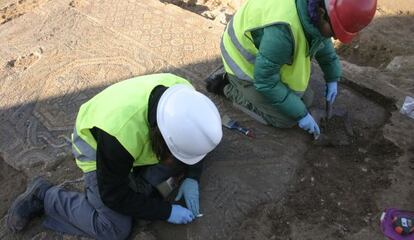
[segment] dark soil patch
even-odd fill
[[[381,69],[385,68],[392,59],[396,56],[410,55],[414,54],[414,45],[411,43],[414,36],[413,19],[414,16],[405,13],[401,13],[397,16],[391,16],[380,9],[374,21],[366,28],[348,45],[340,44],[337,52],[341,57],[348,61],[358,65],[376,67]]]
[[[353,137],[353,132],[350,120],[347,113],[344,112],[344,114],[336,116],[333,116],[329,118],[322,118],[319,125],[322,133],[317,140],[314,141],[315,145],[330,147],[337,146],[342,146],[349,145],[353,142],[352,135]]]
[[[381,131],[377,129],[366,129],[360,128],[354,128],[355,135],[350,139],[350,144],[331,147],[321,146],[311,146],[305,156],[305,162],[297,172],[297,178],[289,190],[284,204],[273,209],[271,214],[275,235],[282,239],[289,239],[291,231],[296,228],[291,224],[298,221],[318,225],[325,229],[335,229],[333,239],[339,239],[350,233],[355,233],[364,227],[367,227],[376,214],[380,212],[375,202],[376,193],[380,190],[389,187],[391,182],[388,176],[396,162],[396,158],[401,154],[399,148],[384,138]],[[330,124],[329,131],[336,128]],[[341,123],[333,121],[329,124]]]

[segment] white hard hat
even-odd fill
[[[214,149],[218,145],[221,140],[222,136],[221,118],[217,109],[213,102],[208,98],[190,86],[185,84],[178,84],[168,88],[162,95],[159,101],[157,109],[157,123],[160,131],[171,153],[178,159],[186,164],[190,165],[195,164],[205,157],[205,155]]]

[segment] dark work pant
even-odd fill
[[[237,77],[230,74],[227,74],[229,82],[224,88],[224,92],[225,96],[233,102],[239,105],[244,107],[248,110],[252,111],[258,115],[262,118],[269,124],[275,127],[280,128],[289,128],[295,126],[298,122],[285,115],[278,110],[274,107],[269,99],[262,94],[257,91],[255,86],[253,82],[251,82],[239,79]],[[297,93],[302,99],[307,108],[311,106],[313,100],[314,94],[309,86],[304,93]]]
[[[131,231],[132,217],[120,214],[105,206],[100,197],[95,171],[84,174],[85,193],[69,191],[57,186],[51,188],[45,193],[44,205],[46,217],[44,222],[44,226],[58,232],[75,235],[87,236],[97,239],[124,239],[128,237]],[[131,186],[134,190],[151,197],[158,194],[154,187],[171,177],[175,176],[184,170],[184,165],[177,160],[168,165],[159,164],[148,166],[136,167],[131,175]]]
[[[131,231],[132,218],[113,211],[104,205],[100,197],[95,171],[84,174],[85,189],[85,193],[67,191],[61,187],[55,186],[49,189],[45,195],[44,204],[46,219],[43,224],[46,227],[56,231],[68,234],[86,236],[98,239],[126,239]]]

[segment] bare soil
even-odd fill
[[[337,143],[344,139],[347,144],[338,144],[318,145],[310,146],[302,165],[300,166],[284,200],[276,203],[265,203],[250,213],[250,218],[239,228],[239,233],[235,234],[235,239],[320,239],[324,238],[333,239],[344,239],[358,232],[362,229],[378,224],[379,215],[381,211],[375,202],[379,192],[390,187],[392,167],[397,164],[397,159],[401,154],[401,150],[383,137],[382,127],[387,120],[377,127],[369,127],[358,121],[354,122],[353,127],[354,135],[350,136],[345,133],[343,122],[339,119],[334,119],[329,126],[322,126],[324,133],[332,138],[341,137],[334,139]],[[344,45],[335,40],[338,55],[345,60],[363,66],[371,66],[376,68],[383,69],[397,56],[403,56],[414,55],[414,45],[411,41],[414,37],[414,18],[412,8],[406,8],[406,1],[395,1],[391,4],[379,0],[376,17],[372,23],[358,35],[350,45]],[[218,5],[217,0],[202,0],[189,2],[177,0],[163,0],[178,5],[196,13],[204,15],[208,12],[217,13],[217,9],[228,14],[227,21],[235,11],[235,7],[231,7],[231,1],[222,0]],[[301,230],[305,233],[294,233]],[[220,22],[224,24],[222,17]],[[220,18],[220,14],[215,15]]]
[[[367,227],[378,221],[379,208],[375,202],[380,191],[389,187],[392,182],[391,171],[402,151],[398,147],[383,137],[382,127],[388,120],[384,119],[377,127],[369,126],[361,121],[353,121],[354,136],[344,135],[344,125],[340,120],[334,119],[329,126],[323,129],[324,133],[331,137],[342,136],[336,143],[347,136],[347,144],[316,145],[310,139],[308,149],[285,198],[279,202],[267,202],[257,206],[239,228],[235,230],[234,239],[321,239],[322,233],[312,235],[312,231],[302,226],[317,226],[328,232],[329,239],[342,239]],[[414,45],[411,41],[414,37],[413,11],[407,8],[406,2],[412,0],[397,0],[385,7],[380,2],[375,20],[349,45],[335,44],[341,58],[359,65],[368,66],[384,69],[395,56],[414,55]],[[172,3],[225,25],[242,1],[236,0],[159,0],[166,3]],[[0,216],[4,216],[11,201],[20,193],[24,191],[27,181],[25,175],[8,166],[0,156],[0,208]],[[47,0],[22,0],[15,3],[0,5],[0,26],[47,2]],[[68,179],[80,178],[80,173],[71,171],[71,159],[62,158],[57,165],[49,166],[44,170],[57,172],[57,182],[61,183]],[[32,53],[8,62],[8,67],[26,69],[39,59],[40,54]],[[296,237],[298,231],[309,232],[308,238]],[[375,113],[364,110],[368,118],[376,118]],[[83,1],[73,0],[69,6],[76,7]],[[144,231],[140,236],[146,239]],[[39,240],[48,238],[39,236]],[[81,188],[76,184],[73,188]]]
[[[270,216],[275,216],[272,220],[273,228],[278,239],[288,239],[294,229],[291,225],[298,221],[320,226],[326,229],[335,229],[331,237],[335,239],[340,239],[351,233],[356,233],[363,228],[369,226],[372,221],[376,221],[375,217],[380,210],[375,203],[377,191],[390,187],[391,181],[388,174],[393,170],[389,166],[395,165],[396,159],[400,154],[399,148],[390,142],[383,138],[381,131],[356,127],[354,136],[349,145],[333,146],[329,147],[323,146],[315,146],[309,149],[305,156],[304,164],[298,170],[296,179],[288,193],[284,204],[273,209]],[[329,129],[338,129],[342,131],[341,121],[332,121]],[[339,123],[338,128],[331,126]]]
[[[4,216],[8,209],[9,203],[19,195],[19,193],[23,192],[26,186],[26,179],[25,175],[17,171],[4,162],[3,158],[0,155],[0,190],[1,188],[0,195],[0,216]]]
[[[30,11],[48,1],[46,0],[20,0],[16,3],[12,3],[0,9],[0,25],[10,21],[18,17],[23,15],[27,12],[31,12]],[[1,4],[3,2],[1,1],[0,1]]]
[[[347,45],[336,42],[337,52],[343,59],[361,66],[370,66],[383,69],[397,56],[401,56],[414,55],[414,44],[411,43],[414,36],[414,16],[409,12],[401,12],[394,15],[380,8],[374,21],[355,38],[351,44]]]

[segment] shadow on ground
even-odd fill
[[[292,224],[298,221],[325,227],[336,236],[353,233],[366,226],[375,218],[379,210],[373,199],[378,191],[389,186],[389,174],[392,166],[399,153],[399,149],[382,137],[381,128],[390,116],[390,109],[386,109],[347,86],[343,85],[335,107],[349,109],[356,134],[350,146],[335,148],[314,147],[312,138],[298,129],[281,130],[261,125],[233,108],[231,104],[223,98],[209,95],[218,106],[222,114],[226,113],[244,125],[253,129],[257,135],[256,139],[251,139],[234,132],[224,129],[224,138],[220,146],[206,158],[206,168],[202,179],[201,194],[201,206],[205,216],[189,226],[174,226],[161,222],[138,224],[132,236],[135,239],[170,239],[172,235],[180,239],[240,239],[261,238],[284,239],[292,235]],[[7,171],[3,172],[1,177],[8,180],[2,184],[9,190],[1,195],[2,206],[0,210],[3,216],[13,197],[24,189],[26,174],[29,178],[37,174],[45,175],[55,183],[60,183],[69,179],[75,179],[81,176],[70,155],[70,142],[58,136],[70,134],[72,128],[60,129],[49,129],[36,112],[37,106],[60,102],[68,115],[62,116],[62,122],[74,122],[77,110],[81,103],[85,101],[107,86],[100,86],[51,98],[23,104],[0,110],[2,155],[6,160],[0,162]],[[57,235],[42,229],[36,220],[28,230],[14,236],[3,228],[0,236],[13,239],[40,239],[61,238]],[[218,59],[212,62],[202,62],[179,69],[171,69],[165,70],[192,80],[197,89],[205,92],[202,79],[207,76],[189,77],[188,73],[204,66],[218,66]],[[323,83],[319,79],[311,83],[316,95],[315,107],[323,108]],[[17,151],[22,148],[27,150],[25,156],[33,155],[17,165],[4,156]],[[60,157],[45,161],[41,157],[57,151],[61,152]],[[315,69],[313,78],[320,79],[322,75],[319,69]],[[53,114],[58,114],[45,106],[44,111]],[[19,172],[7,166],[5,162],[19,169]],[[82,96],[82,101],[75,100]]]
[[[210,96],[218,106],[221,113],[225,113],[236,119],[243,125],[254,129],[257,139],[251,139],[237,133],[224,130],[225,137],[219,147],[207,157],[201,187],[201,204],[204,217],[189,226],[175,226],[159,222],[152,224],[138,225],[132,237],[141,237],[148,232],[147,237],[154,236],[160,239],[170,239],[171,234],[180,239],[190,238],[211,239],[224,239],[243,221],[245,215],[259,204],[279,199],[282,195],[295,170],[299,160],[303,157],[307,140],[302,132],[296,129],[286,130],[277,130],[270,127],[261,125],[233,108],[229,102],[219,97]],[[25,189],[25,178],[29,179],[36,175],[43,175],[56,184],[79,178],[81,174],[70,155],[70,142],[68,141],[79,106],[107,86],[103,85],[52,97],[0,109],[0,128],[1,154],[5,160],[0,162],[3,166],[8,168],[7,174],[13,174],[15,181],[19,181],[18,187],[13,187],[14,182],[6,181],[8,191],[1,195],[2,206],[1,211],[3,218],[0,230],[0,238],[11,239],[43,239],[60,238],[59,236],[41,228],[39,220],[35,221],[22,233],[12,235],[4,226],[4,214],[14,197]],[[164,70],[192,80],[196,88],[204,92],[203,76],[198,72],[192,74],[197,67],[206,71],[206,66],[210,66],[210,73],[218,65],[219,59],[209,62],[201,62],[178,69],[168,69]],[[295,145],[290,146],[289,141],[296,141]],[[123,79],[106,79],[115,82]],[[125,78],[133,77],[126,73]],[[9,64],[4,68],[14,67]],[[4,178],[11,176],[4,174]]]

